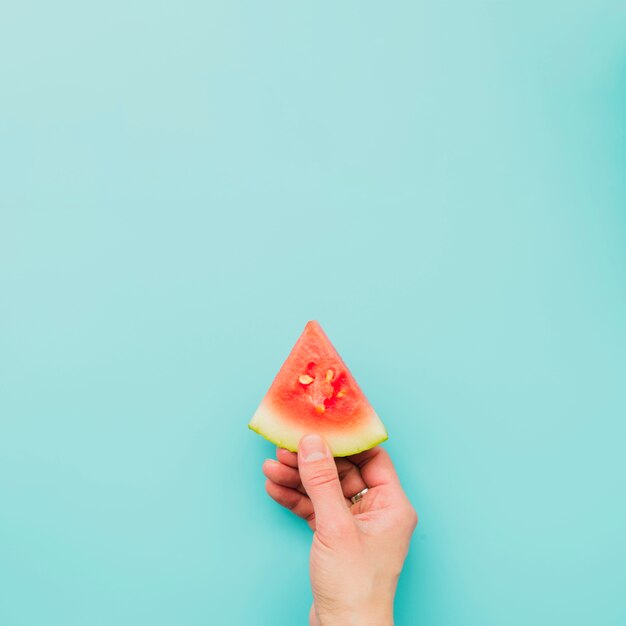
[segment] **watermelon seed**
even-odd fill
[[[308,375],[304,374],[305,375],[300,375],[298,379],[300,383],[304,385],[308,385],[313,382],[313,378]]]
[[[344,390],[340,390],[336,395],[340,398],[340,397],[344,397],[346,394],[347,393],[345,389]]]
[[[328,369],[326,373],[326,381],[328,382],[332,381],[333,377],[334,377],[334,373],[332,369]]]
[[[325,407],[323,404],[319,404],[315,406],[315,409],[318,414],[324,413],[325,409]]]

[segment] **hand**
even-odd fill
[[[350,457],[333,459],[325,441],[317,435],[306,435],[300,442],[298,454],[282,449],[277,450],[277,461],[267,459],[263,465],[267,492],[276,501],[307,521],[314,532],[310,558],[310,574],[314,601],[310,615],[310,624],[318,626],[387,626],[393,624],[393,603],[397,582],[408,550],[410,538],[417,524],[417,515],[404,492],[389,456],[380,446]],[[367,487],[369,491],[355,505],[348,499]]]

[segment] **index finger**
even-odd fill
[[[388,484],[395,484],[399,485],[399,479],[392,461],[386,450],[379,446],[346,458],[358,467],[365,482],[368,487],[375,487]]]

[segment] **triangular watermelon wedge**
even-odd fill
[[[249,428],[263,436],[278,446],[295,452],[303,434],[314,433],[322,435],[328,443],[334,456],[348,456],[371,448],[387,439],[387,432],[382,422],[357,384],[354,378],[317,321],[309,321],[277,375],[249,424]]]

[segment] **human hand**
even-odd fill
[[[314,532],[310,558],[310,575],[314,601],[309,618],[311,626],[387,626],[393,624],[393,601],[398,580],[417,521],[417,514],[403,491],[389,455],[383,448],[377,447],[350,457],[333,459],[325,441],[317,435],[306,435],[300,442],[298,454],[278,448],[276,460],[266,460],[263,465],[267,492],[276,501],[307,521]],[[350,498],[367,487],[368,491],[353,505]]]

